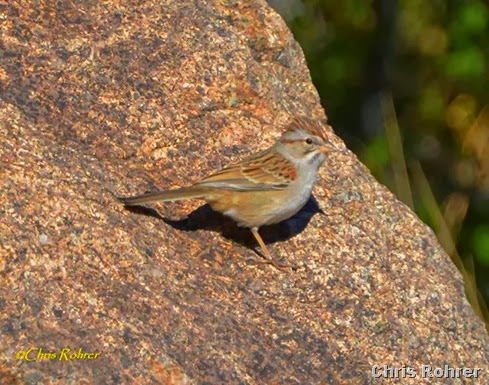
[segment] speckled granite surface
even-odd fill
[[[403,384],[429,384],[488,383],[488,336],[465,299],[460,276],[428,228],[371,177],[353,154],[331,154],[321,173],[322,179],[307,207],[288,222],[262,231],[277,259],[297,266],[297,271],[283,272],[255,262],[252,238],[196,201],[153,206],[158,210],[126,210],[113,199],[113,194],[131,194],[188,184],[231,161],[270,145],[291,116],[301,114],[324,118],[301,51],[283,22],[263,1],[39,1],[32,3],[11,0],[0,3],[0,331],[0,378],[3,383],[84,384],[360,384],[379,383],[371,374],[372,364],[419,368],[423,365],[484,368],[478,380],[405,378]]]

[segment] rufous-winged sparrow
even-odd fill
[[[153,192],[132,197],[123,197],[117,198],[126,205],[134,205],[158,201],[176,201],[190,199],[203,199],[216,211],[232,218],[240,226],[250,228],[268,261],[275,265],[271,260],[271,255],[258,231],[261,226],[277,223],[289,218],[298,212],[308,200],[318,175],[318,171],[326,158],[326,154],[337,148],[328,141],[325,126],[319,121],[304,117],[297,117],[287,126],[285,131],[272,147],[252,155],[238,163],[230,165],[190,186],[171,190]]]

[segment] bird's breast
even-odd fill
[[[287,194],[280,198],[278,198],[274,205],[274,209],[269,211],[267,224],[271,224],[280,222],[289,218],[296,214],[307,202],[311,194],[314,185],[316,181],[316,174],[311,173],[298,178],[287,190]]]

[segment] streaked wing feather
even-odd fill
[[[275,189],[285,189],[297,176],[293,164],[276,151],[267,150],[251,156],[238,163],[226,167],[198,183],[199,186],[218,188],[239,191],[251,191]]]

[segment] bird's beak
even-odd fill
[[[344,153],[345,151],[346,150],[337,147],[333,144],[331,142],[327,142],[327,143],[319,147],[319,151],[325,154],[332,152],[337,152]]]
[[[319,149],[321,152],[326,154],[327,153],[331,152],[333,149],[332,147],[327,145],[322,145],[324,146],[320,146]]]

